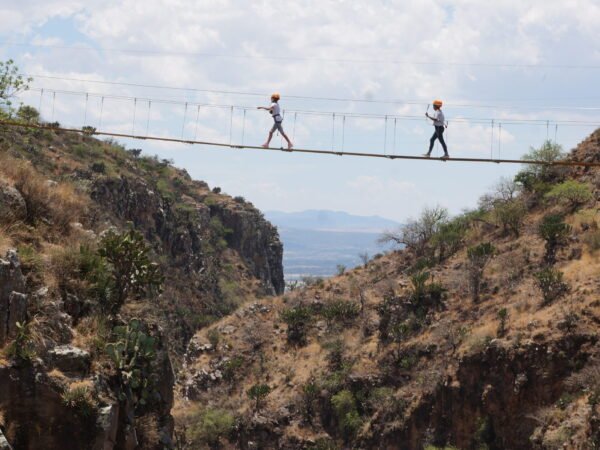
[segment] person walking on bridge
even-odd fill
[[[268,135],[268,140],[261,146],[264,148],[268,148],[271,140],[275,131],[278,130],[288,143],[288,149],[292,149],[293,145],[291,141],[285,133],[282,127],[283,117],[281,114],[280,104],[279,106],[278,102],[280,99],[280,93],[273,93],[271,97],[271,105],[268,107],[259,107],[256,109],[263,109],[269,111],[273,118],[274,123]]]
[[[441,108],[444,103],[440,100],[433,100],[433,107],[434,111],[433,115],[429,115],[427,112],[425,113],[426,117],[432,120],[435,130],[430,140],[430,144],[428,152],[422,156],[430,157],[436,139],[438,139],[441,144],[444,151],[444,156],[442,156],[442,159],[446,159],[450,157],[447,150],[447,146],[444,140],[443,135],[446,126],[445,123],[445,118]]]

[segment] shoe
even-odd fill
[[[268,148],[268,144],[262,144],[261,147],[266,148]]]
[[[293,144],[289,143],[287,148],[289,149],[287,150],[291,150],[293,148]]]
[[[449,153],[448,155],[447,153],[443,155],[440,159],[446,160],[444,159],[449,159]]]
[[[421,156],[429,158],[430,156],[430,154],[428,153],[426,153]]]

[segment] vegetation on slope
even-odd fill
[[[597,325],[600,320],[600,264],[599,227],[600,173],[591,169],[579,174],[562,168],[529,166],[511,180],[501,180],[475,209],[452,218],[442,207],[429,208],[399,230],[386,233],[382,238],[403,244],[406,249],[382,256],[329,280],[292,290],[274,301],[251,304],[196,335],[189,347],[188,377],[180,383],[180,396],[175,409],[183,449],[207,445],[231,448],[455,448],[492,449],[515,448],[595,448],[600,445],[599,412],[597,399],[599,363]],[[222,413],[236,418],[237,425],[209,437],[185,434],[186,428],[202,418],[216,404]],[[600,153],[600,130],[574,150],[580,159]],[[549,141],[526,158],[552,160],[565,157],[558,146]],[[261,385],[268,386],[259,411],[247,391]],[[232,368],[231,361],[244,361]]]

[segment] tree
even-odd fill
[[[28,123],[39,123],[40,113],[35,108],[27,105],[23,105],[19,107],[17,113],[17,117],[21,120]]]
[[[306,334],[309,327],[313,320],[313,311],[308,307],[299,305],[294,307],[289,308],[282,311],[281,316],[282,320],[287,324],[287,339],[288,343],[296,345],[304,345],[306,342]]]
[[[493,213],[497,222],[502,228],[503,232],[505,235],[510,233],[516,237],[519,237],[521,227],[525,218],[527,211],[526,205],[520,199],[513,199],[515,200],[500,201],[495,204],[493,211]]]
[[[15,65],[13,60],[10,59],[4,62],[0,61],[0,112],[4,112],[10,116],[13,112],[12,101],[18,93],[29,89],[29,84],[32,80],[32,78],[25,78],[20,74],[17,66]]]
[[[469,247],[467,250],[470,285],[473,299],[475,302],[479,301],[480,295],[481,284],[485,267],[494,254],[495,252],[495,247],[490,243],[483,243],[476,246]]]
[[[550,163],[562,160],[565,156],[562,146],[550,140],[546,140],[539,148],[535,148],[531,147],[529,152],[522,156],[522,160],[532,160]],[[549,181],[553,174],[553,167],[548,165],[534,165],[530,165],[523,171],[532,174],[537,178],[543,181]]]
[[[261,384],[257,383],[250,388],[247,392],[247,394],[250,399],[255,401],[255,411],[259,412],[262,407],[262,404],[264,400],[268,395],[272,389],[266,384]]]
[[[541,304],[544,306],[549,304],[567,294],[570,290],[568,285],[563,280],[563,273],[548,267],[540,271],[535,274],[536,282],[537,287],[541,290],[543,299]]]
[[[138,296],[154,292],[160,292],[162,288],[163,278],[156,263],[152,262],[148,255],[150,249],[146,244],[141,233],[132,229],[121,234],[111,231],[102,238],[98,252],[100,256],[106,259],[109,269],[109,279],[103,281],[105,294],[103,308],[112,314],[116,314],[129,296],[134,295]]]
[[[545,195],[546,198],[554,200],[567,205],[571,212],[573,212],[588,202],[595,198],[589,185],[573,180],[568,180],[555,186]]]
[[[422,256],[426,254],[429,242],[442,225],[448,222],[449,215],[448,210],[439,206],[432,208],[425,208],[417,220],[411,219],[397,231],[385,231],[378,240],[381,243],[387,243],[392,242],[400,245],[404,245],[418,256]]]
[[[544,260],[546,264],[553,265],[556,260],[556,253],[559,247],[565,244],[571,229],[570,225],[563,222],[563,216],[556,214],[549,214],[543,218],[538,228],[538,233],[541,238],[545,240],[545,253]]]

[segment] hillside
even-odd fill
[[[482,198],[479,207],[453,219],[436,210],[426,210],[423,216],[407,224],[401,237],[407,248],[370,261],[366,266],[273,299],[246,304],[234,314],[195,334],[187,353],[186,376],[181,378],[174,412],[185,448],[375,449],[591,449],[600,447],[600,350],[597,343],[600,320],[600,172],[593,169],[525,168],[514,181],[505,180]],[[600,129],[570,153],[576,160],[598,160],[600,153]],[[555,150],[549,142],[540,150],[551,156]]]
[[[17,130],[0,127],[0,349],[0,432],[15,449],[50,449],[173,448],[173,385],[189,340],[198,329],[231,313],[244,302],[283,293],[282,246],[275,228],[252,205],[241,198],[231,198],[173,167],[169,161],[147,156],[138,149],[127,149],[115,142],[46,130]]]

